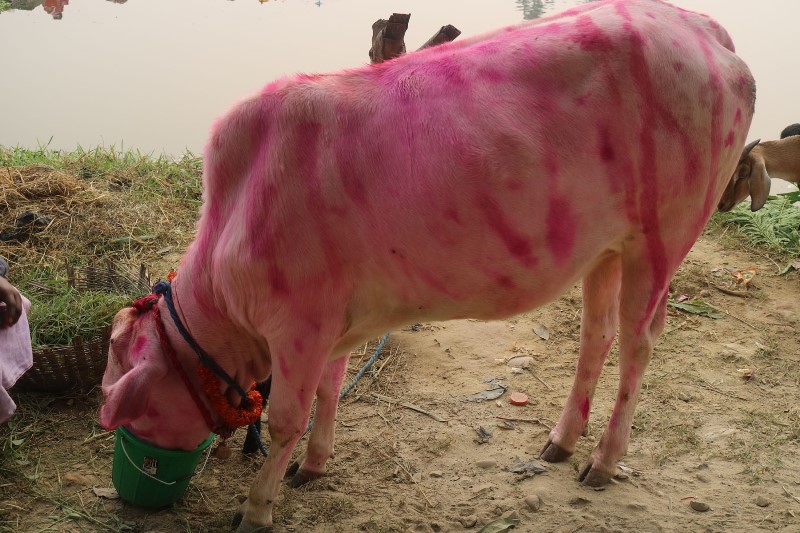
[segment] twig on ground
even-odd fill
[[[745,298],[751,298],[752,294],[748,292],[735,291],[724,288],[717,285],[713,283],[707,282],[708,285],[726,294],[738,297]]]
[[[508,421],[517,422],[525,422],[538,424],[549,430],[552,430],[552,428],[541,420],[537,418],[521,418],[500,416],[496,416],[497,419]]]
[[[97,439],[113,435],[116,431],[104,431],[99,433],[98,433],[86,438],[82,441],[82,445],[84,445]]]
[[[548,390],[549,391],[553,391],[553,388],[538,376],[534,371],[529,368],[528,369],[528,370],[533,376],[536,379],[545,386]]]
[[[786,487],[786,486],[781,483],[781,487],[783,488],[784,492],[798,503],[800,503],[800,498],[797,498],[799,497],[793,495]]]
[[[777,270],[777,274],[780,274],[781,270],[782,270],[780,265],[770,257],[767,255],[759,252],[755,252],[762,256],[766,258],[770,261],[776,266]]]
[[[415,405],[408,402],[402,402],[399,400],[374,392],[370,394],[377,399],[389,403],[393,403],[399,405],[428,416],[439,422],[447,422],[447,420],[436,415]]]
[[[757,328],[748,322],[736,316],[724,309],[719,308],[708,303],[709,307],[724,313],[729,316],[739,321],[755,330],[759,330]]]
[[[745,401],[749,401],[748,399],[731,393],[726,392],[718,388],[710,383],[705,379],[701,378],[700,385],[710,390],[719,394],[740,400]]]
[[[394,355],[395,354],[390,352],[389,354],[377,370],[375,370],[372,376],[372,379],[375,380],[379,377],[381,372],[386,365],[391,361],[392,361]]]

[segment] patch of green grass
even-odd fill
[[[29,292],[32,304],[29,319],[31,334],[31,341],[34,348],[71,345],[73,337],[79,337],[88,340],[99,333],[103,327],[110,326],[115,313],[131,303],[135,299],[134,295],[106,293],[97,291],[81,291],[67,287],[62,291],[52,294],[35,295]]]
[[[3,0],[0,0],[0,13],[2,13],[11,9],[12,7],[11,3],[7,1]]]
[[[747,202],[740,204],[728,213],[716,212],[712,218],[712,226],[719,228],[730,227],[734,229],[737,235],[744,238],[746,246],[763,251],[777,253],[785,257],[794,257],[800,255],[800,208],[794,206],[790,196],[784,195],[779,195],[769,199],[763,208],[755,212],[751,212]]]

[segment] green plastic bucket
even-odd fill
[[[193,451],[173,450],[156,447],[140,440],[122,426],[116,429],[116,438],[112,472],[112,481],[117,491],[122,499],[137,506],[155,508],[165,507],[174,503],[184,494],[201,456],[205,450],[209,448],[215,437],[213,433]]]

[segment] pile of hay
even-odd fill
[[[114,313],[141,294],[141,284],[120,290],[78,290],[68,284],[68,271],[86,269],[91,264],[100,264],[135,279],[140,264],[153,264],[169,253],[179,255],[192,238],[201,196],[201,166],[199,160],[189,155],[177,161],[109,150],[81,151],[67,153],[0,148],[0,248],[11,267],[8,277],[34,304],[30,317],[34,347],[69,345],[75,337],[90,338],[109,325]]]
[[[199,159],[189,155],[176,161],[165,158],[154,159],[137,154],[98,149],[90,152],[31,152],[0,148],[0,245],[12,268],[9,278],[20,281],[26,278],[25,272],[38,266],[62,271],[67,263],[78,266],[107,259],[126,265],[152,262],[168,251],[182,251],[191,239],[201,199],[201,167]]]

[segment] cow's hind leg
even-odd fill
[[[292,487],[297,487],[320,477],[325,473],[327,460],[333,456],[335,436],[335,422],[338,405],[339,394],[348,363],[350,354],[329,362],[324,371],[316,393],[317,399],[315,415],[304,460],[293,463],[286,472],[293,477],[288,484]]]
[[[615,474],[617,461],[626,453],[635,409],[644,373],[652,354],[653,346],[664,327],[665,322],[669,280],[677,267],[668,267],[666,258],[654,260],[644,253],[623,255],[622,264],[622,284],[620,298],[620,330],[619,387],[612,415],[601,439],[579,476],[579,480],[590,486],[599,486],[604,484]]]
[[[565,460],[574,453],[577,440],[584,431],[587,423],[591,404],[597,383],[605,360],[615,337],[618,324],[619,294],[621,275],[621,263],[620,254],[616,252],[608,252],[590,272],[584,277],[582,287],[583,303],[580,338],[580,353],[573,385],[558,422],[552,431],[540,454],[541,458],[549,462],[557,462]]]

